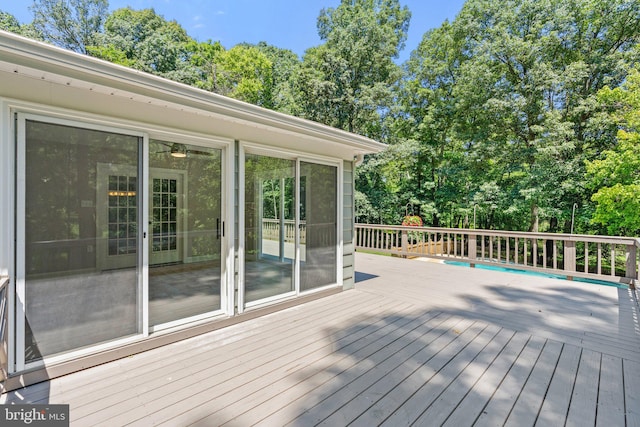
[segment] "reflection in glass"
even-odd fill
[[[251,302],[293,291],[294,287],[295,231],[295,161],[251,154],[246,154],[245,159],[245,267],[245,302]]]
[[[25,177],[25,290],[26,294],[25,359],[27,363],[52,355],[138,333],[138,296],[136,245],[137,168],[140,142],[137,137],[28,120],[26,124]],[[128,174],[122,174],[114,169],[113,173],[101,174],[105,162],[118,166]],[[118,258],[116,263],[106,262],[110,258]]]
[[[150,325],[159,325],[214,311],[220,309],[221,269],[222,167],[222,150],[190,146],[184,146],[186,156],[174,157],[171,151],[173,143],[151,140],[149,149],[150,155],[149,163],[150,195],[149,211],[150,229],[149,307]]]

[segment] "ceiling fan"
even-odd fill
[[[186,145],[179,143],[170,143],[158,142],[168,147],[168,150],[156,152],[157,153],[170,153],[171,156],[177,158],[184,158],[191,154],[201,155],[208,156],[212,156],[213,153],[206,151],[196,150],[192,149],[188,149]]]

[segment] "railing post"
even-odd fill
[[[565,240],[564,243],[564,270],[568,272],[576,272],[576,245],[575,241]],[[566,277],[572,279],[572,276],[568,276]]]
[[[402,230],[401,245],[401,252],[403,257],[406,257],[408,252],[408,231],[405,229]]]
[[[626,268],[625,277],[633,281],[638,279],[636,263],[637,261],[637,252],[635,244],[627,244],[626,257]]]
[[[477,256],[477,236],[474,234],[469,234],[468,245],[468,256],[471,261],[470,264],[471,267],[475,267],[475,263],[472,261],[475,261]]]

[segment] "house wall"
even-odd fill
[[[8,61],[20,59],[18,51],[2,51],[6,54],[0,61],[0,197],[5,203],[5,209],[0,210],[0,288],[5,290],[0,295],[0,391],[6,391],[163,345],[354,287],[354,194],[353,159],[355,155],[377,149],[375,142],[323,126],[249,106],[238,105],[236,101],[220,101],[211,95],[142,76],[137,72],[105,66],[108,73],[96,73],[92,59],[76,58],[46,58],[49,47],[34,47],[45,52],[39,57],[27,59],[15,66]],[[221,297],[231,305],[222,307],[223,316],[198,322],[180,329],[170,329],[154,332],[147,337],[96,352],[91,350],[74,359],[62,358],[45,367],[27,370],[6,376],[9,367],[17,364],[8,348],[14,344],[8,334],[17,326],[7,322],[7,313],[15,312],[14,298],[16,286],[10,278],[15,276],[15,223],[16,154],[14,148],[16,141],[13,110],[101,127],[121,129],[127,133],[144,134],[145,138],[171,141],[175,138],[200,146],[225,149],[223,217],[227,218],[227,239],[221,250],[226,257],[226,291],[233,293],[233,298]],[[256,308],[244,313],[238,313],[237,252],[240,233],[238,221],[243,208],[239,203],[239,173],[243,170],[239,162],[241,141],[249,141],[269,149],[336,165],[338,169],[338,237],[342,236],[336,274],[339,284]]]
[[[353,241],[354,237],[354,223],[355,213],[354,190],[354,161],[344,161],[343,164],[343,289],[350,289],[354,287],[355,283],[355,273],[354,258],[355,246]]]

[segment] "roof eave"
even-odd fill
[[[288,115],[160,77],[50,45],[0,30],[0,57],[17,65],[35,68],[95,84],[110,86],[116,89],[156,98],[249,122],[256,123],[289,132],[294,132],[347,145],[362,154],[382,151],[386,145],[369,138],[304,119]]]

